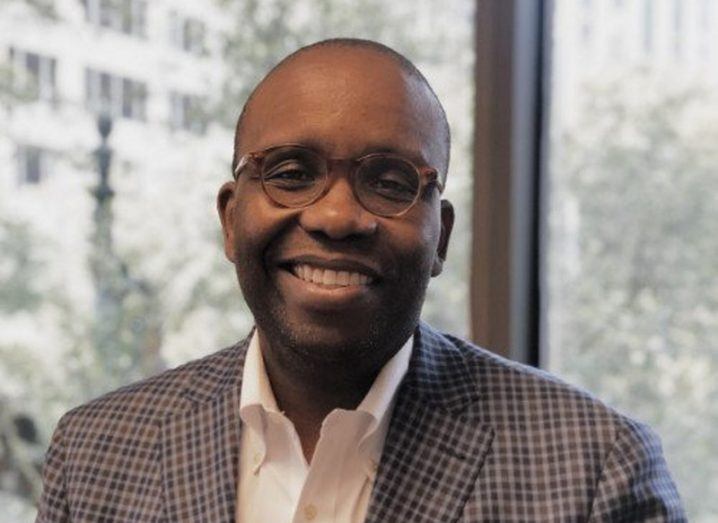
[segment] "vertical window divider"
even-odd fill
[[[547,65],[545,43],[550,2],[546,0],[477,0],[475,31],[476,58],[475,76],[474,172],[470,296],[471,334],[474,341],[506,357],[534,365],[540,363],[540,284],[541,184],[543,137],[545,133],[544,86]]]

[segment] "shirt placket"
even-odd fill
[[[350,521],[344,513],[349,511],[339,503],[348,503],[356,497],[367,480],[367,476],[361,473],[362,468],[358,462],[361,458],[357,451],[359,438],[366,426],[362,415],[356,412],[334,411],[327,418],[322,428],[322,432],[293,519],[293,523],[325,523]]]
[[[292,523],[326,523],[334,521],[335,511],[340,478],[342,474],[343,464],[341,459],[346,451],[343,434],[337,430],[337,423],[341,422],[337,417],[336,412],[331,412],[323,424],[321,433],[306,480],[300,495]]]

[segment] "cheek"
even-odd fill
[[[438,218],[427,214],[419,216],[408,216],[406,220],[396,223],[390,241],[396,252],[402,254],[401,266],[419,266],[421,274],[430,272],[437,249],[440,235],[440,224]]]
[[[429,205],[425,211],[414,217],[413,226],[417,232],[417,239],[425,250],[433,255],[438,246],[441,230],[441,219],[440,208],[436,205]]]
[[[256,267],[262,265],[264,256],[268,247],[292,221],[296,213],[290,210],[279,208],[267,201],[263,194],[258,195],[248,191],[238,199],[235,211],[235,222],[234,226],[235,238],[234,246],[238,269],[242,267]]]

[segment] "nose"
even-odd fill
[[[377,216],[366,210],[355,197],[348,177],[341,176],[334,179],[327,192],[319,200],[302,210],[299,220],[301,226],[310,233],[320,233],[333,240],[340,240],[355,237],[365,237],[374,233],[378,225]]]

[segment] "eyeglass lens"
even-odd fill
[[[315,152],[301,147],[287,146],[272,150],[264,157],[261,174],[263,186],[269,197],[281,205],[289,207],[300,207],[308,205],[320,197],[324,190],[328,179],[327,159]],[[419,174],[412,164],[398,157],[377,154],[369,156],[360,162],[353,177],[353,187],[356,197],[367,210],[378,215],[389,216],[399,214],[409,208],[415,200],[420,189]]]

